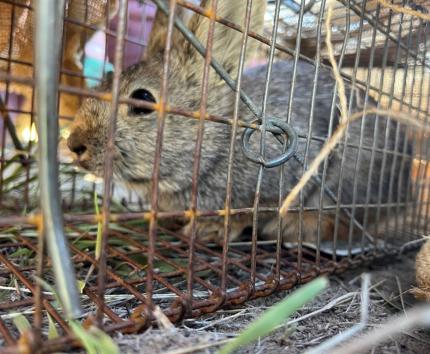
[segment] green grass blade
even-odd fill
[[[92,334],[93,334],[97,341],[99,350],[101,354],[119,354],[119,349],[117,345],[111,337],[96,327],[92,327],[91,330]]]
[[[59,335],[54,321],[50,315],[51,314],[47,313],[48,321],[48,339],[54,339],[59,337]]]
[[[81,342],[88,354],[119,354],[119,350],[117,346],[110,336],[96,327],[92,327],[89,329],[84,329],[82,325],[76,320],[67,321],[76,338],[81,341]],[[51,291],[54,297],[58,299],[58,295],[53,287],[42,279],[35,276],[36,281],[45,289]],[[49,327],[48,339],[52,333],[58,337],[58,333],[55,327],[55,323],[48,313]],[[19,325],[25,330],[26,328],[25,322],[26,320],[31,329],[31,327],[27,320],[23,315],[19,314],[17,317],[21,316],[25,319],[18,319],[18,325],[15,324],[21,332]]]
[[[95,257],[97,261],[100,258],[102,245],[102,223],[98,221],[97,226],[97,233],[95,247]],[[79,280],[78,281],[78,288],[81,294],[82,294],[88,280],[92,274],[94,270],[94,266],[92,265],[89,270],[86,277],[83,281]],[[98,202],[98,196],[96,191],[94,191],[94,202],[95,214],[99,217],[100,213]]]
[[[98,222],[97,229],[97,234],[95,252],[95,257],[97,261],[99,259],[101,254],[102,234],[102,223],[100,222]],[[96,215],[99,216],[100,214],[100,212],[98,202],[98,196],[96,190],[94,193],[94,203]]]
[[[83,281],[78,279],[77,282],[77,286],[80,293],[81,294],[83,294],[83,291],[86,285],[86,281]]]
[[[44,289],[47,291],[51,292],[55,299],[57,303],[61,304],[60,298],[59,297],[54,287],[48,283],[43,279],[36,276],[34,276],[35,281]]]
[[[69,321],[69,325],[72,330],[74,334],[81,342],[88,354],[97,354],[96,343],[94,343],[94,339],[88,333],[79,323],[74,321]]]
[[[30,330],[31,330],[31,325],[28,320],[23,314],[18,313],[17,312],[13,318],[13,322],[16,327],[20,333],[21,334],[22,334]]]
[[[252,323],[237,337],[221,348],[218,354],[229,354],[241,346],[248,344],[268,334],[279,325],[286,320],[289,316],[297,311],[305,304],[314,298],[328,286],[328,281],[326,277],[321,277],[303,286],[291,294],[285,299],[278,303],[262,314],[262,316]]]
[[[70,321],[69,323],[70,327],[75,335],[81,342],[88,354],[119,354],[119,350],[117,346],[113,340],[106,334],[102,331],[94,327],[88,329],[84,329],[80,323],[75,321]]]

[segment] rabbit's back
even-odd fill
[[[412,142],[407,139],[405,127],[391,119],[366,115],[364,119],[355,121],[349,125],[345,145],[343,141],[329,156],[325,180],[326,187],[336,194],[341,184],[341,204],[383,203],[401,201],[406,198],[412,153]],[[315,79],[315,66],[299,61],[295,80],[293,82],[293,71],[294,65],[292,61],[280,61],[273,64],[267,106],[267,117],[280,119],[286,121],[289,117],[289,122],[299,135],[299,141],[297,155],[301,160],[309,164],[317,155],[328,138],[339,124],[339,111],[336,106],[332,111],[332,102],[338,103],[337,96],[333,99],[335,84],[331,71],[321,67]],[[267,66],[261,66],[247,70],[244,78],[243,89],[260,108],[262,104],[266,78]],[[352,96],[350,88],[346,82],[346,92],[351,114],[357,112],[375,107],[377,103],[369,96],[365,106],[365,92],[360,89],[354,90]],[[296,184],[301,175],[302,164],[293,158],[285,164],[284,188],[286,192]],[[312,183],[305,188],[305,204],[317,206],[320,190],[318,184]],[[268,172],[263,188],[267,194],[272,194],[273,185],[279,172]],[[268,139],[267,154],[279,155],[280,145],[273,139]],[[322,165],[317,176],[322,179]],[[291,89],[294,89],[293,98],[290,103]],[[255,141],[254,149],[258,150],[258,141]]]

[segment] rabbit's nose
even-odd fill
[[[79,157],[84,154],[87,149],[86,145],[82,142],[78,134],[74,133],[72,133],[69,137],[67,141],[67,144],[70,150],[78,155],[78,157]]]

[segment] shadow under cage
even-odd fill
[[[4,1],[0,1],[1,172],[0,177],[0,330],[1,352],[14,352],[22,345],[30,351],[54,352],[78,344],[68,323],[71,318],[83,320],[85,325],[96,324],[108,332],[135,333],[157,322],[153,310],[159,307],[172,322],[209,313],[306,282],[322,274],[341,272],[380,257],[386,259],[419,246],[428,232],[429,206],[428,118],[429,98],[428,4],[424,1],[265,1],[261,0],[147,1],[106,0],[30,1]],[[31,330],[20,332],[14,319],[19,312],[31,322]],[[47,338],[51,319],[59,332],[59,338]]]

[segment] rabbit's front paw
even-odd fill
[[[209,218],[197,220],[195,225],[196,235],[199,241],[208,242],[212,242],[221,245],[223,241],[224,237],[224,218]],[[236,218],[231,218],[231,222],[229,236],[229,242],[237,238],[249,224],[248,218]],[[188,237],[190,237],[192,233],[192,223],[188,222],[182,229],[182,233]]]
[[[297,242],[301,229],[302,235],[302,241],[307,242],[315,243],[318,237],[318,233],[320,233],[321,240],[331,240],[333,237],[335,226],[334,227],[335,219],[334,215],[321,215],[321,220],[319,220],[318,212],[310,211],[304,211],[301,220],[299,213],[290,213],[283,220],[283,242]],[[276,239],[279,225],[277,217],[269,221],[263,228],[263,236],[267,239]],[[338,239],[346,239],[348,234],[348,229],[341,219],[338,226]]]

